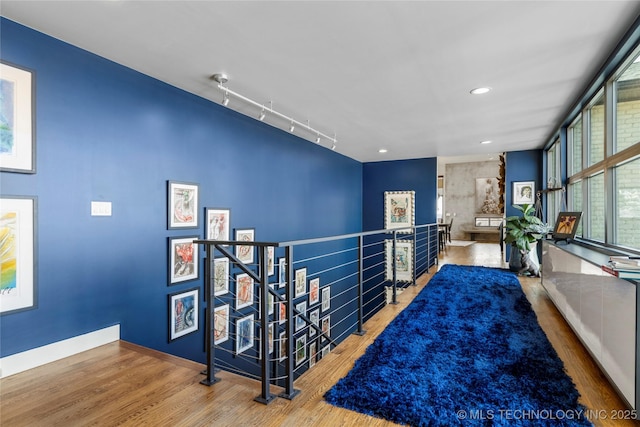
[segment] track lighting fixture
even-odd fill
[[[228,106],[230,100],[230,96],[232,96],[261,109],[261,113],[257,116],[259,121],[264,121],[267,113],[289,122],[289,132],[293,132],[297,127],[307,131],[312,135],[315,135],[315,142],[319,144],[322,138],[332,142],[331,150],[335,150],[337,141],[335,137],[331,137],[311,127],[309,120],[305,123],[300,122],[273,109],[272,103],[270,100],[270,106],[268,107],[234,91],[227,88],[224,84],[228,82],[228,76],[222,72],[211,75],[210,79],[216,81],[218,89],[224,91],[224,95],[222,105]]]

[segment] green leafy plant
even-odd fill
[[[535,210],[533,205],[526,204],[522,205],[515,205],[514,207],[522,212],[522,216],[511,216],[506,218],[506,233],[504,239],[504,243],[514,245],[519,249],[528,253],[531,249],[531,245],[541,239],[551,231],[551,227],[540,220],[535,214]]]

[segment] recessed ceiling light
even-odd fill
[[[471,90],[470,93],[476,95],[485,94],[491,91],[491,88],[489,87],[479,87]]]
[[[382,148],[377,151],[380,153],[387,153],[388,150],[384,148]]]
[[[481,141],[480,144],[489,144],[493,142],[490,140],[483,140],[485,141]]]

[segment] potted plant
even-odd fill
[[[533,205],[524,204],[513,206],[522,212],[522,216],[511,216],[506,218],[504,243],[511,246],[509,264],[510,270],[519,272],[519,274],[528,273],[535,276],[539,276],[539,263],[535,244],[551,231],[551,227],[544,223],[535,214],[535,210]]]

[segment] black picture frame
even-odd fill
[[[555,225],[554,230],[552,236],[555,241],[564,240],[568,241],[573,239],[576,233],[582,214],[582,212],[559,212]]]

